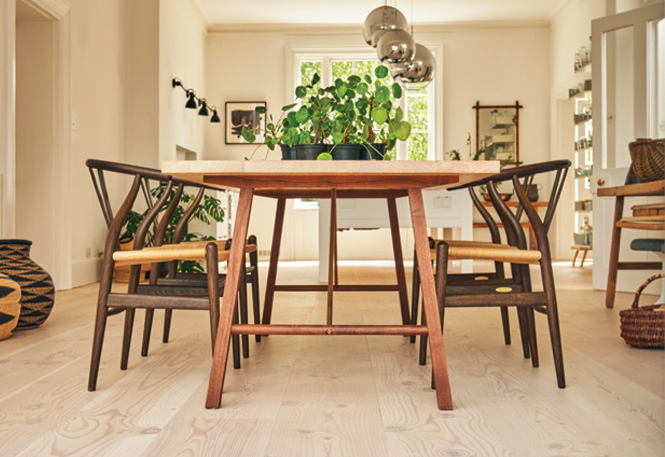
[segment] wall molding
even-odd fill
[[[216,24],[209,27],[207,32],[211,35],[229,33],[283,33],[291,35],[362,35],[362,24],[358,23],[354,25],[305,24]],[[414,28],[414,33],[437,33],[449,31],[506,28],[548,28],[550,24],[546,21],[472,21],[468,22],[442,23],[432,23],[416,24]]]
[[[21,0],[25,3],[29,5],[51,20],[60,20],[68,13],[71,7],[70,0]]]

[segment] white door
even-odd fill
[[[611,233],[614,207],[614,199],[597,197],[596,193],[598,186],[610,187],[623,185],[630,163],[628,144],[638,138],[662,138],[665,134],[665,105],[663,54],[665,50],[663,25],[664,9],[662,2],[649,6],[592,21],[592,50],[593,64],[592,73],[593,107],[593,156],[594,170],[590,185],[593,193],[594,223],[594,248],[593,285],[595,289],[605,289],[607,284]],[[620,260],[644,261],[653,254],[631,252],[629,248],[630,240],[637,237],[656,237],[658,233],[629,230],[623,230],[622,237]],[[649,273],[642,271],[623,271],[619,274],[617,291],[634,291]],[[626,201],[626,212],[632,205],[649,201],[645,198]],[[649,260],[657,261],[655,257]]]

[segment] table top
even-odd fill
[[[499,172],[500,168],[500,161],[246,161],[213,160],[209,161],[165,161],[162,165],[162,172],[192,181],[228,188],[279,189],[282,193],[286,189],[375,189],[442,188],[468,183]]]
[[[652,196],[663,195],[665,190],[665,181],[661,180],[657,181],[612,187],[604,188],[599,187],[597,193],[598,197],[639,196]]]

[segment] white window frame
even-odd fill
[[[377,60],[375,51],[367,46],[349,46],[345,47],[333,46],[286,46],[286,78],[285,93],[290,95],[295,93],[295,89],[300,83],[300,63],[304,61],[322,61],[322,71],[321,80],[324,87],[332,85],[331,60]],[[444,160],[443,142],[443,45],[427,45],[435,57],[437,63],[434,81],[430,84],[428,93],[429,97],[428,104],[430,108],[428,123],[429,127],[428,132],[428,160]],[[405,142],[397,142],[397,160],[407,160],[407,155]],[[406,96],[400,99],[400,106],[405,110]],[[294,101],[291,97],[284,101],[285,105]]]

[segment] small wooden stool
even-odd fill
[[[572,266],[575,267],[575,263],[578,255],[580,251],[583,251],[583,255],[581,259],[580,267],[583,267],[584,262],[586,258],[588,251],[592,251],[592,246],[580,245],[574,245],[570,248],[575,251],[574,257],[572,262]]]

